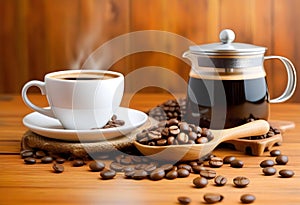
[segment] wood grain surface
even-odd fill
[[[171,33],[197,44],[205,44],[219,41],[218,36],[220,31],[225,28],[232,28],[236,33],[236,41],[259,45],[268,48],[266,55],[281,55],[291,59],[298,71],[300,66],[299,57],[300,41],[298,37],[300,33],[300,27],[296,20],[300,18],[298,8],[300,4],[298,0],[242,0],[182,0],[129,0],[30,0],[22,1],[0,0],[0,93],[19,93],[24,83],[32,79],[42,80],[46,73],[58,70],[80,68],[91,53],[108,41],[120,36],[139,31],[149,31],[153,30]],[[178,74],[183,80],[187,81],[190,67],[181,57],[182,52],[188,49],[188,45],[183,44],[169,37],[158,37],[128,40],[104,51],[111,57],[122,51],[124,55],[115,62],[110,61],[113,65],[107,67],[100,62],[92,67],[120,71],[126,75],[135,70],[149,66],[163,67]],[[279,96],[284,90],[286,86],[286,71],[280,62],[267,61],[265,65],[271,97]],[[141,51],[129,55],[128,50],[140,45],[140,43],[146,43],[167,52],[158,52],[153,49]],[[165,92],[165,90],[152,87],[142,91],[144,92]],[[290,102],[300,102],[300,93],[297,87],[297,91]],[[169,81],[165,87],[178,88],[178,82]],[[172,56],[176,51],[178,56]],[[108,61],[111,59],[107,58],[102,61]],[[166,80],[169,76],[163,76]]]
[[[267,204],[298,205],[300,201],[300,150],[300,140],[299,136],[300,128],[300,104],[277,104],[271,106],[271,120],[291,121],[295,122],[295,129],[287,130],[283,135],[283,144],[275,149],[281,149],[283,154],[289,157],[288,165],[275,165],[278,171],[282,169],[292,169],[295,173],[294,177],[285,179],[281,178],[277,174],[273,176],[264,176],[259,165],[263,159],[273,159],[268,152],[261,156],[249,156],[244,153],[225,148],[219,148],[212,153],[220,157],[232,155],[244,161],[245,165],[240,169],[232,168],[227,165],[215,169],[217,173],[227,177],[228,183],[222,187],[216,187],[211,179],[207,187],[199,189],[193,187],[192,181],[197,175],[192,173],[189,177],[170,180],[165,179],[158,181],[125,179],[123,174],[118,174],[113,180],[101,180],[98,172],[90,172],[88,166],[78,167],[72,167],[70,162],[66,162],[64,172],[60,174],[54,174],[50,164],[25,165],[19,155],[20,139],[27,128],[22,125],[22,118],[32,111],[24,105],[19,95],[0,95],[0,190],[1,194],[0,203],[5,205],[16,204],[32,205],[43,204],[121,204],[178,204],[177,196],[189,196],[192,200],[191,204],[204,204],[203,197],[204,193],[214,192],[222,194],[225,198],[221,204],[240,204],[240,195],[247,193],[254,194],[256,198],[255,204]],[[165,94],[136,94],[130,101],[129,107],[145,111],[163,102],[172,96]],[[247,176],[251,182],[246,188],[239,189],[233,186],[232,179],[237,176]],[[43,106],[47,105],[44,98],[37,95],[31,95],[31,99]],[[107,167],[111,161],[105,161]]]

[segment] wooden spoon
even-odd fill
[[[140,144],[139,142],[135,141],[134,144],[139,151],[144,155],[151,158],[159,160],[172,161],[183,161],[196,160],[208,154],[214,150],[219,144],[225,141],[230,140],[251,136],[257,136],[265,134],[269,131],[269,123],[264,120],[257,120],[237,127],[221,130],[210,130],[214,136],[213,140],[209,141],[208,143],[202,144],[187,144],[179,145],[157,146],[152,146]]]

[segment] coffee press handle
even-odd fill
[[[295,67],[294,66],[289,59],[286,58],[281,56],[267,56],[263,59],[267,60],[270,59],[279,59],[284,65],[286,69],[287,73],[288,80],[287,81],[287,86],[285,90],[282,95],[274,99],[270,99],[269,103],[280,103],[285,101],[291,98],[292,95],[294,94],[296,87],[297,80]]]
[[[27,92],[29,88],[34,86],[39,88],[41,90],[41,94],[44,95],[46,94],[45,83],[40,81],[35,80],[27,82],[23,87],[22,92],[22,97],[25,104],[32,109],[40,113],[50,117],[55,117],[51,108],[42,108],[32,103],[29,99],[27,95]]]

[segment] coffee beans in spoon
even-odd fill
[[[200,127],[193,124],[190,124],[186,122],[181,122],[176,119],[169,119],[171,120],[161,122],[157,125],[144,130],[136,135],[137,141],[142,144],[153,146],[179,145],[180,144],[202,144],[211,141],[214,137],[212,133],[209,129]]]

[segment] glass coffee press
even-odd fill
[[[198,124],[202,127],[206,127],[216,129],[231,128],[243,124],[249,117],[268,120],[269,114],[269,103],[280,103],[289,99],[294,93],[296,86],[296,71],[291,61],[284,57],[278,56],[264,56],[266,48],[249,44],[239,43],[234,43],[235,35],[232,30],[227,29],[220,32],[220,38],[221,42],[203,45],[190,46],[189,50],[184,53],[183,57],[188,58],[191,62],[191,69],[189,77],[187,96],[187,109],[184,117],[187,122]],[[288,79],[286,88],[282,95],[274,99],[270,99],[266,78],[266,73],[264,67],[264,61],[268,59],[279,59],[284,65],[286,69]]]

